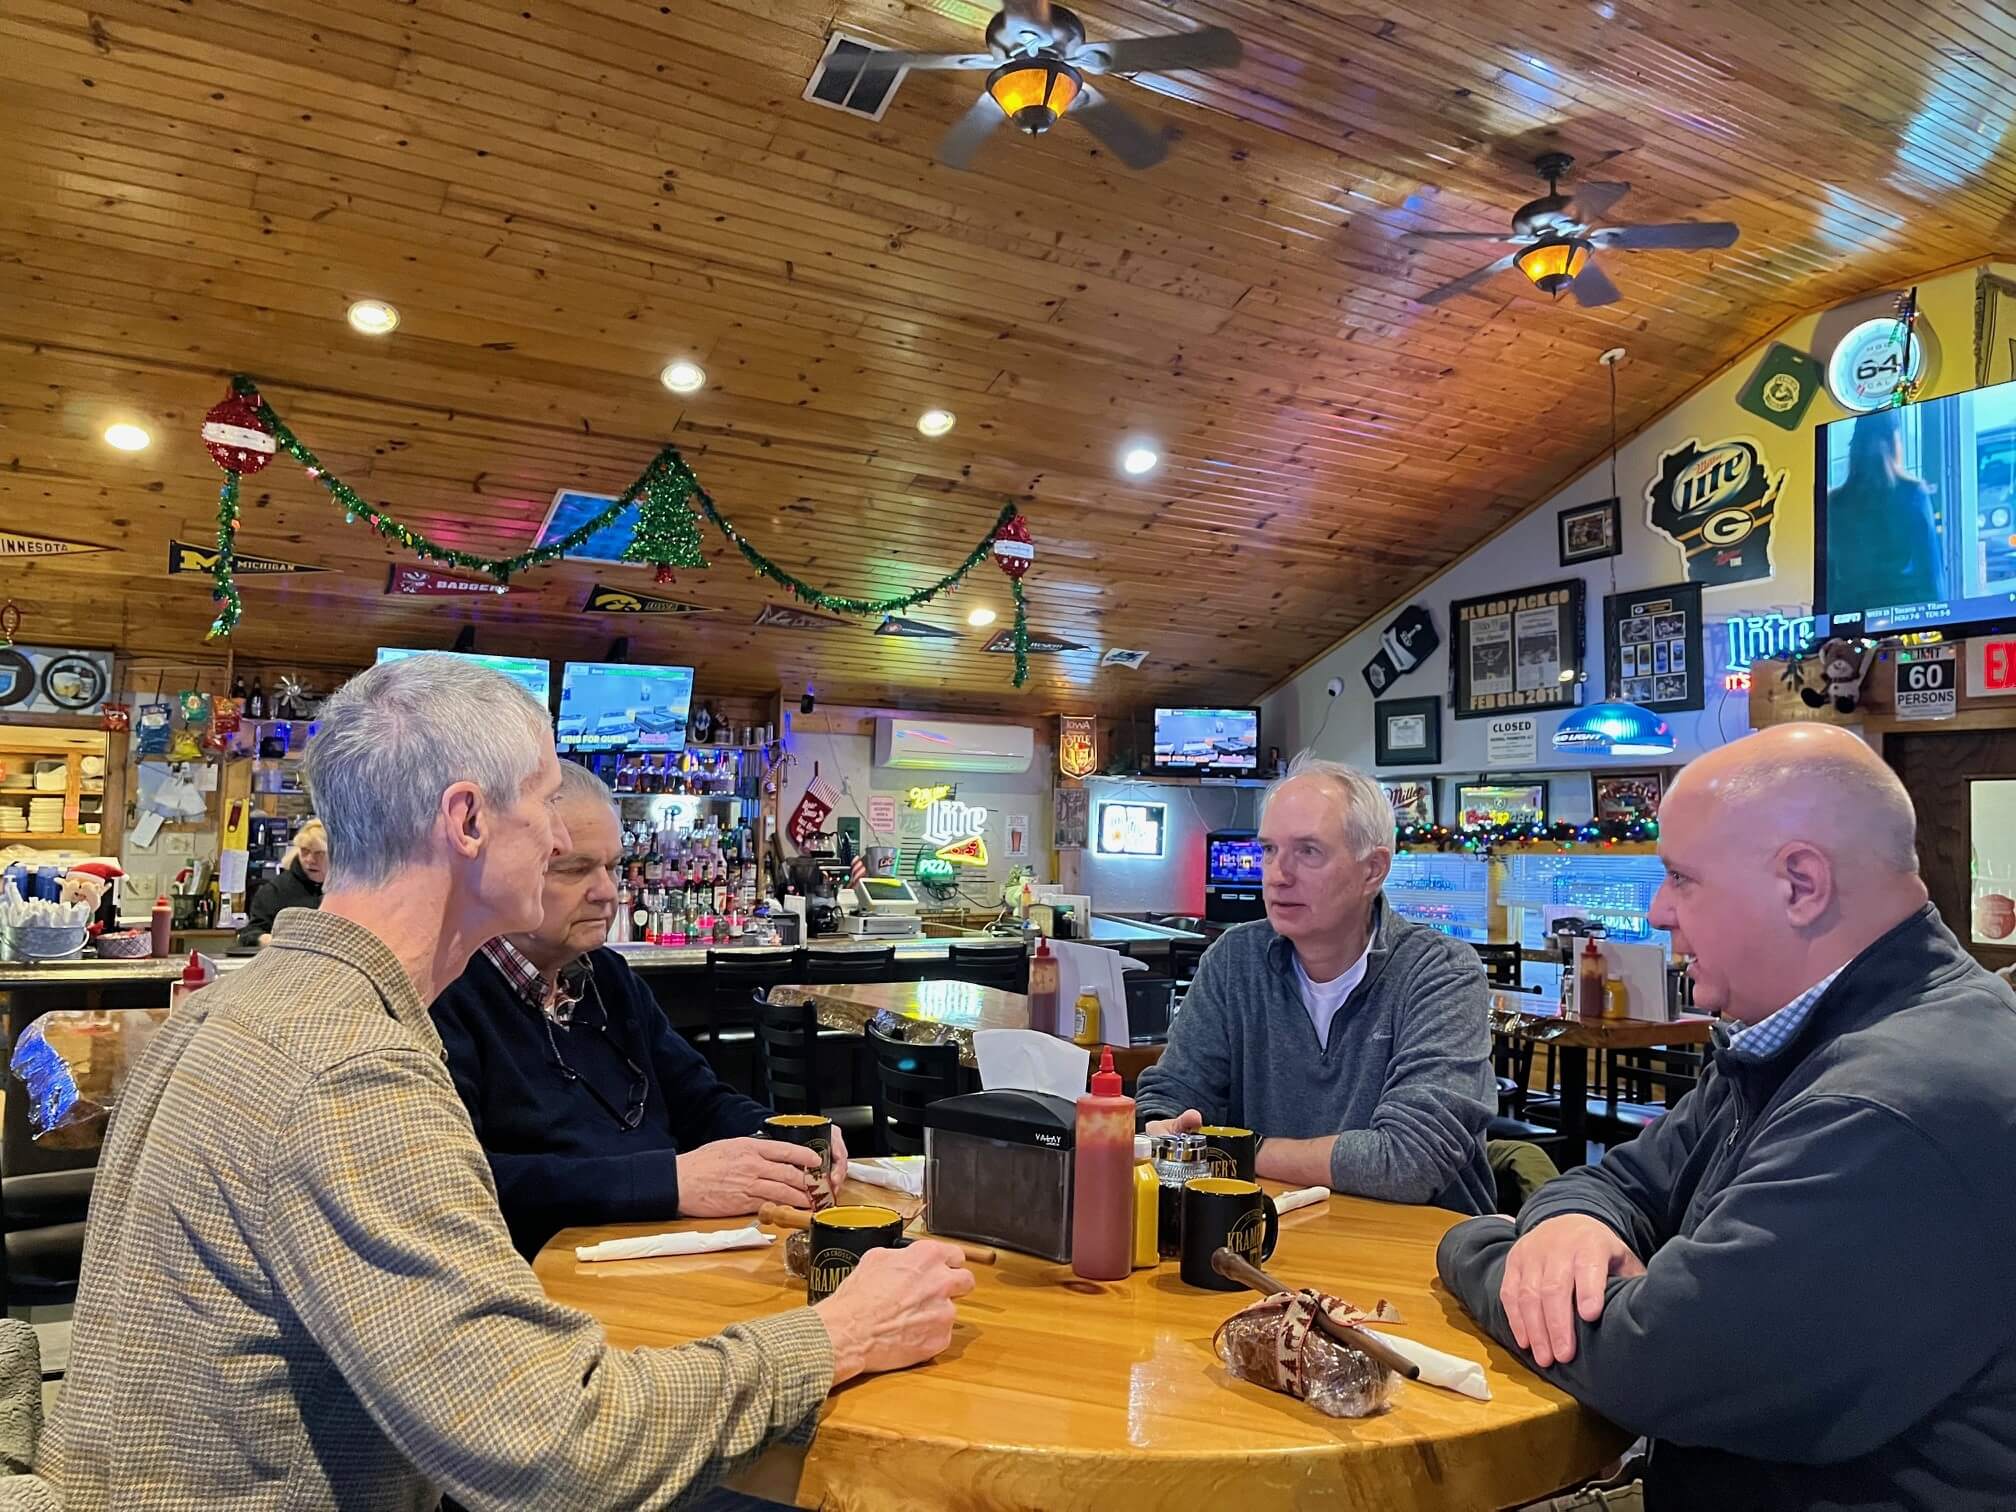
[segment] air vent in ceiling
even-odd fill
[[[875,73],[864,78],[861,64],[869,53],[887,50],[837,32],[830,36],[825,50],[815,67],[802,97],[809,101],[875,121],[881,120],[907,70]]]

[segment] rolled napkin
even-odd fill
[[[913,1196],[921,1196],[923,1191],[924,1161],[922,1156],[874,1157],[850,1161],[847,1170],[851,1178],[867,1184],[894,1190]]]
[[[1278,1214],[1284,1215],[1292,1211],[1326,1200],[1332,1194],[1328,1188],[1318,1186],[1283,1193],[1274,1199]]]
[[[659,1234],[618,1239],[575,1248],[576,1260],[583,1263],[697,1254],[743,1248],[765,1247],[776,1238],[751,1225],[740,1229]]]
[[[1483,1401],[1491,1400],[1491,1393],[1481,1364],[1452,1355],[1398,1335],[1365,1329],[1420,1369],[1420,1383],[1440,1387]]]

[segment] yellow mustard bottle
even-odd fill
[[[1101,1031],[1101,1004],[1097,989],[1089,986],[1082,989],[1076,1001],[1074,1012],[1073,1042],[1088,1049],[1096,1048],[1104,1043]]]
[[[1136,1135],[1134,1149],[1134,1218],[1132,1252],[1132,1269],[1155,1267],[1159,1263],[1159,1215],[1161,1188],[1152,1160],[1152,1139],[1146,1135]]]

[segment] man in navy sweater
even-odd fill
[[[1647,1508],[1766,1512],[2007,1512],[2016,1502],[2016,1222],[2007,1187],[2016,1156],[2016,994],[1969,956],[1931,908],[1918,874],[1913,807],[1897,778],[1852,734],[1822,725],[1772,728],[1699,758],[1676,781],[1661,811],[1660,853],[1668,874],[1650,913],[1690,962],[1697,1004],[1741,1024],[1692,1093],[1635,1140],[1542,1188],[1517,1219],[1479,1218],[1450,1230],[1437,1257],[1441,1278],[1486,1329],[1587,1405],[1654,1442],[1645,1478]]]
[[[771,1111],[720,1082],[705,1059],[675,1032],[652,994],[616,952],[601,948],[616,906],[621,837],[612,795],[599,777],[565,761],[555,810],[571,841],[550,863],[544,883],[545,918],[538,931],[490,940],[430,1008],[451,1072],[491,1166],[501,1208],[517,1248],[529,1258],[558,1230],[573,1225],[750,1214],[766,1201],[808,1209],[815,1195],[817,1156],[794,1145],[752,1138]],[[834,1187],[844,1179],[847,1155],[837,1128],[832,1147]]]

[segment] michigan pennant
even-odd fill
[[[168,573],[173,576],[188,573],[210,574],[215,570],[218,553],[215,547],[204,547],[172,539],[169,544]],[[231,564],[233,575],[268,575],[325,572],[327,568],[295,563],[279,559],[234,553]]]

